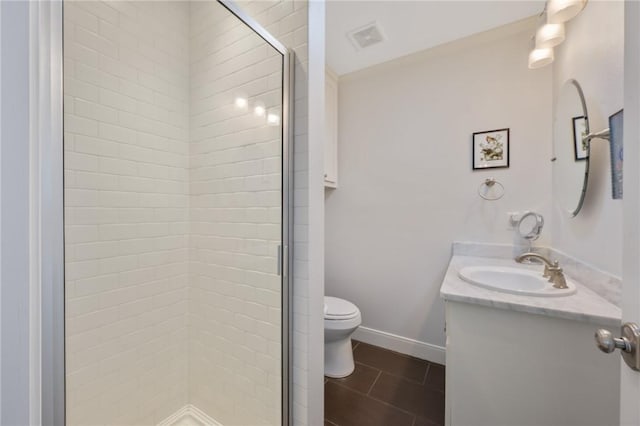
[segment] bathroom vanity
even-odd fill
[[[556,297],[526,296],[488,289],[462,280],[458,272],[463,268],[494,266],[498,268],[514,268],[542,273],[543,265],[517,265],[505,251],[503,258],[462,255],[455,250],[440,291],[446,306],[447,365],[446,374],[446,425],[473,425],[477,426],[518,425],[554,426],[619,425],[619,356],[608,356],[599,351],[594,343],[594,333],[597,328],[619,329],[621,312],[616,305],[568,274],[567,279],[577,287],[575,293]]]

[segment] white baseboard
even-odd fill
[[[190,404],[189,403],[156,425],[159,426],[222,426],[222,424],[218,422],[196,407]]]
[[[446,352],[444,347],[434,345],[374,329],[360,326],[354,333],[352,337],[357,340],[411,356],[436,363],[444,365],[446,361]]]

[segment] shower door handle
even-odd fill
[[[278,245],[277,254],[277,275],[281,276],[282,274],[282,245]]]

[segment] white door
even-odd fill
[[[624,322],[634,322],[640,324],[640,145],[640,3],[634,0],[627,0],[625,6],[625,93],[624,106],[625,110],[624,137],[625,160],[624,179],[624,222],[625,238],[624,242],[623,297],[622,309]],[[640,372],[633,371],[621,360],[621,425],[640,425]]]

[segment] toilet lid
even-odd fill
[[[326,319],[349,319],[355,317],[359,312],[358,308],[352,303],[346,300],[338,298],[333,297],[325,296],[324,300],[325,308],[325,315],[324,315]]]

